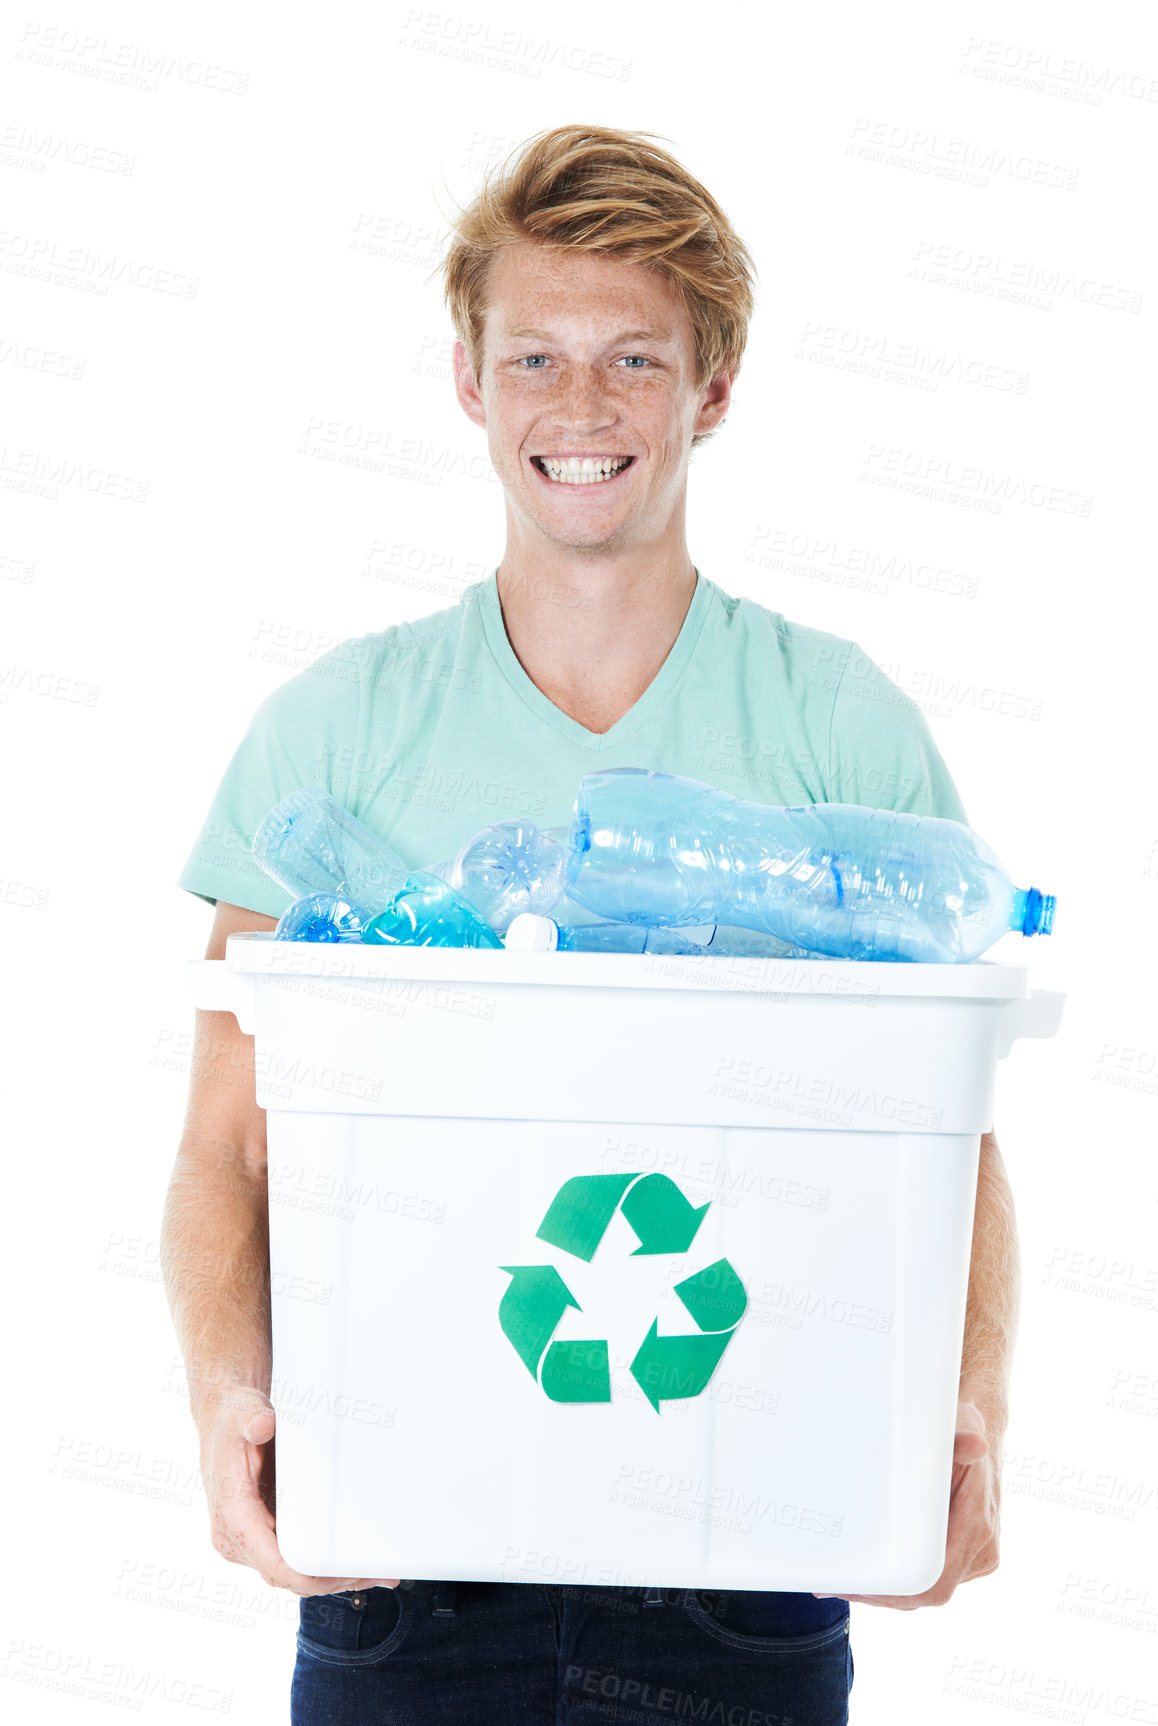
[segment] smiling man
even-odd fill
[[[681,632],[698,582],[685,539],[686,492],[691,441],[716,429],[730,404],[731,379],[721,371],[702,390],[695,388],[698,360],[692,325],[660,274],[609,256],[523,241],[499,253],[489,271],[486,349],[470,357],[462,340],[454,345],[454,371],[459,400],[472,420],[487,431],[490,456],[505,493],[507,536],[496,584],[506,635],[520,665],[540,692],[588,732],[606,737],[653,684]]]
[[[291,899],[252,863],[249,840],[269,808],[301,783],[322,783],[416,868],[446,857],[483,825],[519,814],[548,827],[566,823],[579,778],[596,767],[646,766],[702,778],[736,795],[772,804],[842,801],[965,820],[965,812],[921,713],[854,642],[803,625],[719,585],[690,559],[684,524],[691,455],[725,420],[753,309],[751,259],[709,192],[645,134],[567,125],[533,138],[458,218],[444,266],[459,404],[485,437],[505,502],[506,538],[501,564],[444,610],[343,643],[266,697],[230,763],[178,884],[218,907],[207,957],[222,957],[229,932],[271,927]],[[835,1726],[845,1721],[852,1668],[846,1598],[740,1591],[699,1599],[692,1591],[304,1577],[280,1557],[273,1506],[264,1117],[253,1101],[253,1043],[227,1014],[199,1012],[189,1111],[165,1214],[165,1283],[188,1365],[216,1549],[303,1596],[292,1712],[297,1726],[336,1721],[589,1722],[599,1698],[685,1697],[687,1717]],[[958,1584],[996,1568],[999,1459],[1018,1297],[1013,1204],[992,1134],[982,1144],[946,1563],[942,1579],[923,1596],[873,1602],[902,1609],[946,1602]]]

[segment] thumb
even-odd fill
[[[248,1442],[254,1444],[262,1444],[267,1442],[273,1437],[276,1423],[274,1410],[270,1407],[257,1410],[249,1415],[242,1424],[241,1431],[242,1437]]]
[[[963,1401],[959,1404],[955,1435],[953,1460],[955,1464],[969,1464],[979,1461],[988,1454],[990,1446],[985,1430],[986,1424],[980,1409],[974,1404]]]

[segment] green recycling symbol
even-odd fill
[[[576,1176],[565,1181],[552,1200],[535,1236],[589,1263],[618,1207],[640,1241],[632,1256],[687,1252],[711,1203],[695,1208],[668,1175],[636,1173]],[[498,1307],[501,1328],[546,1396],[557,1402],[611,1402],[607,1340],[550,1340],[569,1305],[581,1310],[558,1271],[551,1265],[501,1265],[512,1279]],[[655,1319],[629,1367],[632,1375],[657,1413],[662,1400],[691,1398],[705,1390],[748,1303],[745,1289],[726,1257],[720,1259],[673,1286],[698,1329],[695,1333],[660,1337]]]

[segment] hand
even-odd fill
[[[986,1435],[986,1424],[979,1407],[963,1399],[958,1402],[945,1566],[936,1584],[917,1596],[817,1595],[818,1598],[838,1598],[906,1610],[948,1602],[958,1584],[992,1573],[998,1566],[1000,1487],[999,1456]]]
[[[296,1572],[281,1557],[275,1534],[275,1474],[274,1445],[275,1413],[269,1399],[255,1387],[234,1385],[204,1399],[195,1410],[201,1441],[201,1472],[208,1500],[213,1548],[228,1561],[253,1567],[270,1586],[286,1588],[302,1596],[378,1586],[397,1587],[399,1579],[316,1577]]]

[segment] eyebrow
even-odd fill
[[[656,329],[634,329],[619,332],[612,340],[612,345],[627,340],[648,340],[670,345],[672,340],[672,331]],[[506,332],[501,339],[510,340],[525,338],[539,339],[548,341],[555,339],[547,332],[533,328],[521,328]]]

